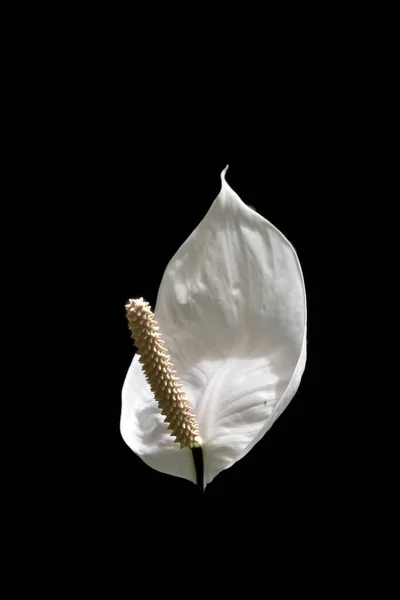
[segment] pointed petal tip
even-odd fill
[[[220,175],[221,183],[221,187],[219,193],[215,199],[212,205],[212,207],[220,206],[220,205],[225,203],[227,192],[231,191],[231,189],[227,181],[226,180],[226,174],[228,170],[229,166],[229,164],[227,164],[225,168],[221,171]]]
[[[228,163],[221,173],[221,180],[223,184],[225,181],[225,179],[226,173],[229,168],[229,164]]]

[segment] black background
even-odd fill
[[[22,521],[21,535],[14,535],[18,558],[30,543],[29,559],[37,555],[41,542],[56,566],[61,551],[67,554],[65,583],[78,555],[84,570],[93,562],[93,580],[103,580],[97,564],[109,564],[113,552],[126,551],[127,568],[120,565],[120,574],[132,582],[132,593],[139,597],[136,582],[142,582],[141,564],[151,565],[150,592],[162,563],[171,555],[174,569],[162,583],[177,596],[176,572],[186,555],[199,579],[194,589],[208,596],[213,569],[235,583],[235,562],[219,570],[219,559],[231,553],[240,565],[249,554],[254,559],[241,575],[266,590],[274,573],[270,563],[305,562],[308,584],[325,562],[334,572],[322,589],[347,572],[340,558],[346,555],[353,572],[352,541],[359,548],[370,533],[369,517],[361,512],[367,498],[381,495],[376,437],[385,426],[375,404],[383,395],[358,392],[358,384],[377,354],[356,366],[361,344],[355,322],[380,270],[374,264],[376,228],[363,225],[365,212],[375,220],[382,193],[367,208],[374,171],[367,160],[382,148],[372,138],[385,113],[385,101],[376,109],[372,92],[382,93],[370,70],[382,71],[387,61],[376,57],[373,27],[362,25],[363,15],[338,14],[339,27],[333,15],[301,14],[306,23],[286,8],[281,22],[259,17],[260,32],[251,24],[230,28],[210,17],[194,41],[195,51],[185,56],[193,27],[182,27],[186,40],[175,39],[160,17],[158,26],[165,38],[153,29],[153,20],[127,19],[125,32],[118,16],[116,25],[97,25],[97,15],[73,15],[71,28],[66,14],[51,25],[43,18],[43,31],[27,22],[27,43],[8,47],[18,58],[9,91],[14,111],[6,114],[13,135],[6,152],[14,167],[11,209],[15,211],[15,232],[4,256],[14,278],[5,295],[15,303],[18,285],[23,302],[4,316],[13,326],[17,309],[23,331],[13,334],[19,364],[11,402],[18,412],[14,420],[3,420],[11,435],[7,457],[12,473],[17,517],[10,518],[12,526]],[[220,172],[229,162],[228,181],[242,199],[278,227],[296,248],[304,273],[308,308],[308,360],[299,391],[273,427],[242,461],[218,475],[203,494],[191,483],[152,471],[123,443],[119,430],[122,385],[134,352],[123,310],[128,297],[144,296],[153,306],[166,264],[203,217],[220,189]],[[379,329],[369,313],[358,329]],[[362,301],[355,300],[350,283],[362,290]],[[9,256],[21,254],[21,265],[15,267]],[[380,384],[387,371],[371,372]],[[360,231],[367,233],[365,244],[355,240]],[[365,412],[365,401],[371,394],[373,407]],[[328,559],[337,542],[339,558]],[[361,443],[361,431],[373,438]],[[46,578],[51,571],[42,559]],[[29,388],[22,398],[21,383]],[[366,261],[368,274],[359,272]],[[366,490],[360,484],[365,472]],[[21,469],[13,465],[21,457]]]

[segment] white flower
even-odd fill
[[[262,216],[242,202],[225,180],[226,168],[221,175],[221,190],[205,217],[169,262],[160,285],[155,311],[155,316],[183,388],[197,418],[202,444],[204,467],[204,484],[208,485],[220,471],[230,467],[248,453],[265,434],[287,406],[297,391],[306,364],[306,300],[303,276],[295,250],[285,237]],[[136,354],[126,376],[122,393],[121,434],[126,443],[148,465],[157,470],[197,482],[191,450],[175,444],[147,382]]]

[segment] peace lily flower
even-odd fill
[[[130,301],[126,308],[129,325],[138,350],[129,368],[122,391],[121,433],[126,444],[151,468],[196,482],[196,473],[190,447],[201,443],[204,466],[204,485],[209,484],[217,474],[242,459],[266,433],[288,405],[297,391],[306,364],[306,299],[304,281],[299,261],[293,246],[270,222],[245,204],[225,181],[226,167],[221,175],[221,190],[206,215],[168,264],[159,289],[154,316],[144,299]]]

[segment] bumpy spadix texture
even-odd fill
[[[243,203],[226,181],[224,171],[221,178],[221,190],[206,215],[168,264],[161,283],[154,312],[171,357],[198,422],[202,443],[205,484],[246,455],[267,432],[291,401],[299,386],[306,361],[306,296],[301,267],[295,250],[283,234],[260,214]],[[197,482],[192,453],[188,448],[180,449],[169,434],[137,357],[135,355],[126,377],[122,393],[121,433],[128,446],[154,469]],[[284,200],[271,196],[259,175],[261,205]],[[268,475],[269,456],[262,477]]]
[[[159,332],[159,328],[148,303],[141,298],[137,300],[130,300],[126,307],[126,312],[130,331],[138,349],[139,359],[151,389],[168,426],[171,431],[171,435],[175,437],[181,448],[187,447],[192,448],[194,442],[200,442],[197,420],[194,415],[174,369],[167,350]]]

